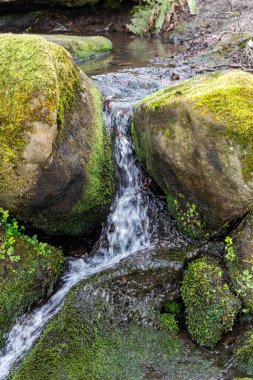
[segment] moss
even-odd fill
[[[39,303],[46,297],[50,296],[57,280],[62,272],[64,260],[61,250],[47,244],[43,244],[43,250],[36,239],[28,239],[25,235],[15,236],[14,251],[13,256],[19,257],[19,261],[12,262],[8,256],[3,260],[0,260],[0,347],[3,345],[5,336],[15,322],[16,318],[21,315],[33,305]],[[1,242],[3,241],[5,232],[1,229],[0,236]]]
[[[180,84],[166,88],[148,96],[141,100],[140,104],[144,107],[151,110],[159,109],[168,105],[173,106],[182,103],[186,103],[189,108],[197,117],[203,120],[207,118],[209,123],[217,124],[221,126],[220,135],[240,146],[242,153],[243,166],[242,170],[245,176],[252,174],[253,168],[253,75],[239,70],[221,72],[199,76],[193,79],[188,80]]]
[[[58,122],[62,125],[64,118],[64,112],[69,109],[73,98],[73,90],[78,84],[77,69],[67,52],[59,46],[49,43],[44,39],[38,36],[5,34],[0,36],[0,97],[1,101],[0,116],[0,190],[12,184],[12,169],[23,161],[23,154],[27,141],[28,133],[32,131],[34,122],[41,121],[53,126]],[[21,178],[17,184],[15,176],[15,186],[19,185],[22,190],[25,185]]]
[[[212,347],[221,339],[222,334],[232,329],[236,315],[240,308],[240,303],[236,297],[230,291],[228,285],[224,282],[222,270],[217,261],[207,258],[203,258],[195,261],[190,264],[183,279],[181,290],[186,312],[186,321],[189,332],[192,338],[199,344]]]
[[[47,40],[60,45],[70,52],[75,60],[84,60],[93,58],[98,55],[106,53],[111,52],[112,48],[112,44],[110,40],[104,37],[100,36],[94,36],[88,37],[76,36],[54,35],[43,35]]]
[[[187,202],[183,194],[178,193],[175,198],[171,193],[167,192],[167,202],[170,212],[176,221],[178,227],[181,231],[185,233],[190,237],[200,239],[206,239],[209,237],[209,233],[206,229],[205,222],[203,221],[203,217],[201,217],[196,205],[191,203]]]
[[[148,325],[143,326],[135,323],[122,323],[119,310],[120,306],[113,306],[107,298],[98,296],[102,292],[107,294],[106,290],[99,288],[94,276],[92,280],[84,281],[75,288],[68,296],[62,309],[55,319],[49,323],[36,346],[28,355],[20,367],[16,369],[10,378],[12,380],[81,380],[86,379],[107,380],[146,379],[153,378],[153,372],[160,373],[167,377],[171,373],[180,378],[197,378],[201,370],[216,379],[217,369],[211,365],[196,352],[184,347],[177,336],[168,332],[165,328],[157,329]],[[94,287],[90,287],[90,281],[95,281]]]
[[[252,376],[253,376],[253,330],[251,330],[246,333],[245,333],[236,349],[235,350],[234,355],[236,362],[237,367],[241,370]]]
[[[93,135],[91,143],[92,148],[90,156],[86,158],[84,165],[84,171],[87,175],[85,183],[85,189],[81,198],[74,207],[67,222],[57,221],[57,224],[48,224],[44,227],[51,232],[78,235],[84,231],[88,234],[98,227],[99,222],[102,222],[105,218],[116,191],[116,186],[115,167],[112,155],[111,139],[108,131],[104,125],[103,121],[102,110],[103,104],[100,92],[95,88],[91,88],[91,101],[93,105]]]

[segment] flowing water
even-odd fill
[[[140,250],[151,246],[151,235],[152,231],[149,224],[148,212],[148,200],[147,193],[144,189],[143,177],[141,169],[136,159],[133,148],[130,133],[133,106],[136,100],[151,92],[157,90],[165,85],[161,79],[162,74],[167,75],[165,69],[163,74],[158,69],[151,75],[144,70],[137,78],[136,72],[126,72],[118,75],[114,74],[95,77],[94,79],[106,99],[106,108],[104,112],[104,120],[111,133],[115,135],[115,159],[118,170],[119,188],[108,219],[101,236],[97,251],[93,257],[88,260],[83,258],[69,260],[69,270],[63,278],[63,285],[46,304],[19,319],[9,334],[5,348],[1,353],[0,360],[0,380],[7,378],[13,365],[24,356],[38,338],[47,322],[60,310],[66,295],[74,285],[96,273],[111,267],[124,258]]]

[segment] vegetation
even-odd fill
[[[63,126],[64,118],[64,112],[69,110],[74,97],[74,93],[80,82],[74,63],[69,59],[68,52],[56,45],[49,43],[44,39],[37,36],[4,34],[0,36],[1,40],[0,49],[0,97],[1,101],[0,114],[0,189],[11,187],[13,178],[12,171],[14,166],[23,162],[23,153],[27,143],[27,135],[33,128],[33,123],[39,121],[53,126],[58,122]],[[21,176],[14,186],[22,188],[26,185]],[[35,101],[36,93],[39,98]],[[46,101],[47,108],[43,106]]]
[[[60,45],[70,52],[73,57],[76,61],[90,59],[95,57],[98,55],[106,53],[111,52],[112,48],[112,44],[110,40],[104,37],[100,36],[95,36],[87,37],[77,36],[55,35],[43,35],[47,40]]]
[[[222,334],[232,329],[236,315],[240,308],[240,303],[236,297],[232,294],[223,278],[223,272],[217,261],[209,258],[202,258],[191,262],[183,279],[181,290],[186,312],[186,321],[189,332],[192,338],[199,344],[211,347],[215,345],[221,338]]]
[[[195,15],[198,13],[198,9],[196,0],[143,0],[141,4],[133,8],[133,15],[130,26],[128,24],[128,29],[135,34],[139,35],[143,35],[149,33],[154,34],[158,34],[162,31],[167,32],[174,28],[177,23],[177,14],[182,12],[186,4],[188,5],[191,15]]]
[[[180,230],[187,234],[189,236],[193,238],[208,238],[209,234],[206,230],[205,223],[198,212],[196,204],[191,204],[185,200],[185,198],[182,194],[178,194],[176,199],[171,194],[167,194],[167,201],[169,209],[175,219]],[[182,209],[182,204],[185,206]]]
[[[247,332],[246,332],[240,340],[240,341],[235,350],[235,358],[237,367],[241,370],[245,372],[249,375],[253,376],[253,331],[251,330]]]
[[[62,272],[64,264],[64,260],[62,251],[48,244],[39,242],[36,236],[30,237],[24,234],[24,228],[19,226],[15,219],[10,219],[7,211],[0,209],[0,348],[4,342],[5,335],[14,323],[17,317],[21,315],[33,305],[41,301],[52,293],[55,284]]]
[[[232,238],[228,236],[225,240],[226,244],[225,248],[226,252],[225,257],[232,286],[234,291],[242,301],[244,308],[241,310],[246,313],[253,311],[253,300],[252,296],[253,290],[253,266],[252,257],[242,258],[239,252],[237,252]]]

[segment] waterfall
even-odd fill
[[[115,160],[118,172],[119,184],[118,191],[106,224],[103,230],[97,251],[93,257],[88,260],[83,258],[70,260],[68,273],[62,279],[63,285],[46,304],[25,315],[18,320],[8,335],[6,345],[0,354],[0,380],[7,379],[11,369],[31,348],[42,332],[45,325],[55,316],[62,306],[65,297],[72,287],[82,280],[113,266],[124,258],[141,249],[151,247],[150,232],[147,210],[147,200],[145,195],[141,169],[136,159],[134,152],[130,134],[130,130],[132,118],[132,111],[134,102],[145,95],[160,88],[161,81],[158,74],[153,81],[149,75],[141,81],[138,88],[138,81],[136,86],[137,75],[133,75],[132,82],[128,73],[121,75],[102,75],[96,78],[104,97],[108,96],[108,90],[118,89],[122,92],[117,94],[117,101],[111,101],[109,106],[104,112],[104,120],[109,129],[115,136]],[[108,77],[115,86],[111,88],[107,86],[106,81]],[[131,101],[128,100],[131,95]]]

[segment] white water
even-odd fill
[[[108,219],[107,225],[104,229],[99,249],[96,254],[91,260],[87,261],[83,259],[71,260],[68,273],[64,276],[62,288],[54,294],[47,304],[23,316],[10,331],[5,349],[0,354],[0,380],[3,380],[7,378],[13,365],[25,355],[39,337],[45,325],[61,308],[66,295],[74,285],[96,273],[111,267],[127,256],[145,247],[150,245],[148,227],[147,207],[142,189],[143,185],[142,180],[142,174],[139,166],[135,158],[131,140],[129,136],[129,130],[131,122],[131,110],[121,110],[115,107],[115,110],[105,113],[105,119],[112,129],[116,129],[115,152],[115,157],[119,175],[119,189]]]

